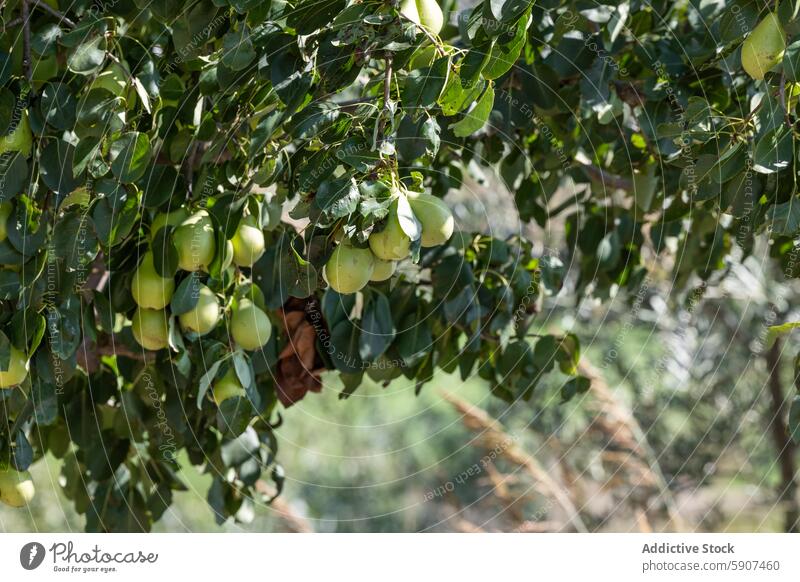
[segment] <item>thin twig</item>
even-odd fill
[[[391,87],[392,67],[393,57],[390,52],[385,59],[386,65],[384,79],[384,106],[383,113],[379,122],[378,131],[381,142],[383,142],[385,138],[384,134],[385,122],[385,114],[390,112],[390,108],[389,106],[391,94]]]
[[[443,56],[446,54],[442,46],[441,41],[436,38],[430,31],[420,24],[412,20],[403,14],[401,12],[400,15],[401,19],[405,20],[414,24],[417,28],[423,32],[426,36],[433,44],[440,55]]]
[[[26,422],[34,410],[33,399],[28,399],[24,407],[20,412],[15,419],[14,423],[10,429],[9,436],[14,435],[24,422]]]
[[[781,75],[779,87],[779,95],[781,106],[783,110],[784,114],[784,120],[786,124],[790,127],[792,126],[789,113],[787,106],[785,94],[786,78],[784,72]]]
[[[31,32],[30,27],[29,0],[21,0],[21,14],[23,29],[23,68],[25,75],[29,82],[32,82],[31,55]]]
[[[67,26],[71,28],[75,28],[76,24],[64,14],[48,5],[40,0],[33,0],[33,4],[34,8],[39,8],[57,18]]]

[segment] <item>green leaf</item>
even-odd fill
[[[401,122],[397,133],[395,146],[401,159],[405,161],[410,162],[424,156],[432,158],[437,154],[440,146],[439,125],[434,117],[422,116],[415,122],[411,116],[405,116]]]
[[[105,59],[107,44],[105,36],[96,36],[83,42],[71,51],[67,59],[67,66],[73,72],[82,75],[89,75],[98,72],[102,66]]]
[[[769,213],[771,220],[771,227],[774,234],[785,236],[792,236],[800,232],[800,199],[794,197],[786,202],[781,204],[775,205]]]
[[[786,48],[783,58],[783,71],[786,76],[786,80],[790,82],[796,82],[800,81],[800,41],[795,41]]]
[[[341,218],[349,215],[356,211],[360,197],[359,190],[354,180],[350,177],[346,178],[326,181],[321,184],[314,199],[314,205],[323,213],[331,219]]]
[[[765,134],[757,143],[755,149],[753,156],[753,169],[757,172],[767,174],[777,172],[786,168],[790,165],[793,157],[793,135],[791,131],[782,125]]]
[[[800,327],[800,322],[790,322],[779,325],[769,326],[767,336],[765,340],[765,347],[768,348],[772,346],[777,338],[789,334],[795,329]]]
[[[200,275],[196,272],[193,272],[181,282],[174,293],[170,305],[170,310],[173,315],[180,315],[188,312],[194,308],[197,304],[199,299],[199,291],[201,287]]]
[[[494,102],[494,90],[489,84],[480,99],[470,111],[459,121],[451,125],[450,128],[457,137],[465,137],[469,136],[482,128],[487,121],[491,112]]]
[[[223,36],[222,62],[229,68],[235,71],[241,71],[247,68],[256,57],[256,53],[253,46],[250,36],[249,28],[243,24],[238,31],[231,31]]]
[[[567,381],[562,387],[561,392],[562,403],[568,402],[570,400],[576,395],[585,393],[591,388],[591,380],[583,376],[577,376]]]
[[[12,345],[9,339],[4,332],[0,329],[0,370],[4,371],[8,371],[9,369],[11,357],[11,349]]]
[[[153,253],[153,261],[156,272],[161,276],[167,278],[172,277],[178,272],[179,256],[171,235],[173,228],[168,226],[161,228],[155,236],[151,245],[151,249]]]
[[[252,427],[248,427],[245,431],[236,438],[223,443],[220,449],[221,460],[226,467],[233,467],[241,465],[253,457],[260,448],[261,444],[256,431]]]
[[[403,87],[403,105],[407,108],[414,108],[421,107],[428,108],[435,105],[446,85],[449,74],[450,64],[449,57],[440,57],[431,66],[413,70],[408,74]]]
[[[361,372],[364,366],[359,351],[361,330],[348,319],[343,319],[336,324],[332,329],[330,342],[334,351],[330,355],[331,359],[336,369],[342,372],[349,373],[354,373]]]
[[[58,129],[70,129],[74,126],[76,119],[76,102],[67,85],[62,83],[47,83],[42,91],[40,103],[40,110],[45,121],[52,126]]]
[[[528,8],[534,4],[534,0],[489,0],[488,4],[492,15],[498,20],[504,22],[510,22],[520,17]]]
[[[397,204],[396,209],[398,221],[403,232],[413,241],[419,240],[422,234],[422,225],[415,215],[406,196],[401,194],[397,199]]]
[[[128,183],[134,182],[143,176],[151,159],[151,151],[150,140],[146,134],[138,132],[130,132],[124,134],[112,143],[110,148],[111,168],[113,173],[120,181]]]
[[[378,291],[373,291],[368,294],[363,310],[361,322],[361,331],[359,347],[360,357],[366,362],[373,362],[388,349],[395,336],[395,331],[391,315],[391,309],[387,297]]]
[[[201,409],[205,395],[216,376],[222,363],[222,360],[218,360],[213,363],[202,376],[198,384],[197,403],[197,408]]]
[[[495,43],[491,51],[490,57],[482,71],[482,76],[486,79],[492,80],[500,77],[512,68],[519,57],[527,36],[527,30],[530,16],[526,16],[517,23],[515,33],[510,41],[503,43]]]

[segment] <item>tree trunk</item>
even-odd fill
[[[766,353],[769,376],[769,388],[771,396],[770,413],[770,428],[777,451],[781,477],[779,496],[779,501],[785,512],[785,523],[784,528],[786,532],[800,532],[800,504],[797,497],[797,484],[795,480],[796,469],[795,462],[796,446],[789,436],[784,414],[784,403],[785,397],[780,374],[780,365],[781,343],[778,338],[773,345]]]

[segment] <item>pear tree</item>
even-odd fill
[[[553,328],[543,312],[545,299],[621,301],[636,295],[653,271],[667,269],[676,294],[701,290],[724,277],[732,258],[752,255],[757,239],[769,240],[770,256],[788,279],[800,276],[800,222],[794,141],[800,91],[800,17],[795,2],[763,3],[729,0],[703,4],[633,0],[604,4],[579,0],[167,0],[39,2],[10,0],[0,6],[0,500],[15,508],[30,503],[35,491],[28,469],[48,454],[62,460],[60,485],[91,531],[148,531],[184,486],[180,469],[193,464],[213,479],[206,498],[218,521],[250,519],[254,508],[279,496],[285,482],[279,452],[281,411],[340,379],[342,401],[371,381],[411,383],[418,394],[439,373],[481,378],[494,398],[543,407],[542,379],[559,383],[564,402],[585,392],[590,382],[578,373],[581,343],[570,331]],[[490,196],[512,202],[520,226],[507,235],[475,231],[475,208],[457,201],[456,192],[492,175]]]

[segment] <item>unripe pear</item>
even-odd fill
[[[786,36],[777,14],[769,13],[755,28],[742,45],[741,50],[742,65],[745,70],[753,79],[760,80],[764,78],[765,74],[778,64],[782,60],[786,45]]]
[[[272,326],[267,314],[248,299],[242,299],[233,314],[231,320],[231,333],[237,345],[248,351],[258,349],[267,343],[271,336]]]
[[[250,215],[242,219],[231,241],[233,245],[233,263],[240,267],[250,267],[265,253],[265,241],[264,234],[257,222],[254,216]]]
[[[7,236],[7,227],[8,219],[10,215],[13,208],[12,204],[9,202],[3,202],[0,206],[0,241],[6,240]]]
[[[452,213],[446,203],[437,197],[424,192],[422,193],[409,193],[408,198],[411,208],[422,227],[421,246],[426,247],[431,247],[443,244],[449,240],[454,230],[454,219]]]
[[[18,471],[11,469],[0,470],[0,501],[12,507],[19,508],[23,507],[29,504],[35,496],[35,487],[30,474],[28,471]]]
[[[375,264],[372,276],[371,275],[370,281],[375,282],[380,282],[389,279],[395,272],[397,265],[396,261],[386,261],[375,257],[374,260]]]
[[[188,210],[184,207],[180,207],[168,213],[161,212],[155,216],[151,224],[150,233],[150,237],[151,241],[154,240],[159,230],[166,226],[178,226],[190,216]]]
[[[372,252],[368,249],[359,249],[343,242],[334,250],[324,269],[324,275],[332,289],[341,294],[350,294],[358,291],[367,285],[374,270],[374,258]]]
[[[166,348],[169,344],[168,316],[163,309],[150,309],[139,307],[134,314],[132,321],[132,333],[136,341],[143,347],[148,350],[158,350]]]
[[[8,135],[0,136],[0,155],[10,152],[19,152],[25,157],[29,157],[32,149],[32,136],[27,111],[23,111],[20,116],[12,132]],[[12,120],[12,126],[14,125],[13,118]]]
[[[154,266],[154,259],[151,251],[145,254],[132,279],[132,294],[135,301],[140,307],[157,310],[165,308],[170,302],[175,289],[175,283],[173,278],[165,278],[158,274]]]
[[[215,382],[212,388],[212,394],[214,399],[218,406],[224,401],[230,398],[239,397],[244,397],[246,393],[239,380],[236,374],[233,366],[231,366],[223,377]]]
[[[25,354],[13,346],[10,347],[10,359],[7,370],[0,369],[0,388],[4,389],[16,386],[23,382],[27,376],[29,368],[29,362]]]
[[[441,9],[436,0],[403,0],[400,6],[400,13],[413,22],[424,27],[432,33],[437,35],[444,26],[444,17]]]
[[[217,324],[220,317],[219,304],[216,296],[206,285],[200,285],[198,301],[194,308],[187,312],[180,315],[179,318],[181,325],[185,330],[193,332],[199,335],[204,335],[210,332]]]
[[[200,270],[207,271],[208,267],[214,258],[216,249],[215,236],[213,224],[207,212],[202,210],[183,221],[173,232],[173,241],[177,250],[179,259],[179,268],[188,271],[196,271]]]
[[[375,256],[383,260],[399,260],[407,257],[409,253],[411,241],[402,229],[397,214],[397,201],[392,206],[388,215],[385,227],[382,231],[371,234],[369,238],[369,245]]]

